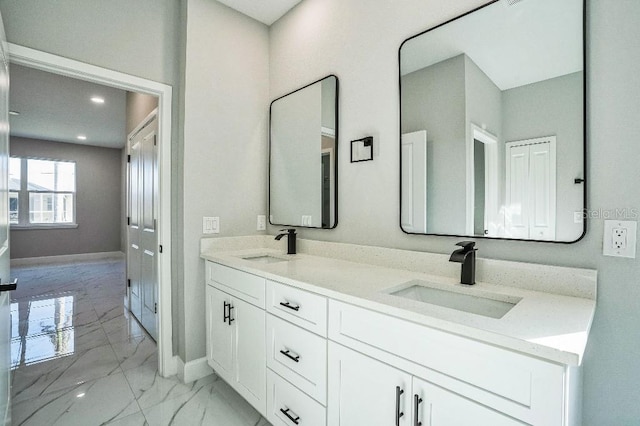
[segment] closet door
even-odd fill
[[[507,236],[513,238],[529,239],[529,146],[514,146],[512,147],[507,147],[507,155],[506,178],[507,185],[506,192],[506,203],[507,207],[505,221]]]
[[[505,224],[507,236],[513,238],[541,240],[555,240],[556,212],[556,171],[555,136],[506,143],[506,201]]]

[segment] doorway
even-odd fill
[[[171,120],[172,90],[170,86],[130,75],[54,55],[17,45],[8,44],[10,62],[17,64],[129,91],[150,94],[158,97],[157,151],[158,155],[157,180],[158,187],[157,200],[157,217],[155,226],[157,230],[157,251],[165,255],[154,256],[154,266],[157,272],[158,285],[157,304],[157,320],[158,366],[160,374],[165,377],[175,374],[177,366],[173,354],[171,306]]]
[[[466,200],[466,234],[477,236],[497,236],[502,224],[499,218],[499,193],[498,164],[498,137],[476,125],[472,123],[470,129],[470,135],[467,141]]]

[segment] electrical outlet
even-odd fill
[[[258,215],[257,218],[257,230],[259,231],[266,230],[266,216],[264,215]]]
[[[605,220],[603,244],[603,254],[609,256],[614,256],[631,258],[635,258],[636,252],[637,221],[627,221]]]
[[[203,234],[216,234],[220,232],[219,219],[219,217],[203,217]]]

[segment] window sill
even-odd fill
[[[78,224],[72,223],[74,224],[40,224],[18,225],[14,224],[10,225],[10,230],[20,231],[21,230],[36,230],[59,229],[73,229],[78,228]]]

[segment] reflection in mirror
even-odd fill
[[[401,167],[401,228],[408,233],[469,236],[571,242],[580,238],[584,230],[582,213],[585,206],[584,159],[584,73],[583,0],[522,0],[518,1],[498,0],[460,17],[406,40],[400,49]]]
[[[273,101],[270,110],[270,162],[269,203],[270,223],[275,225],[320,228],[334,228],[337,224],[337,166],[338,110],[338,79],[334,76],[329,76]]]

